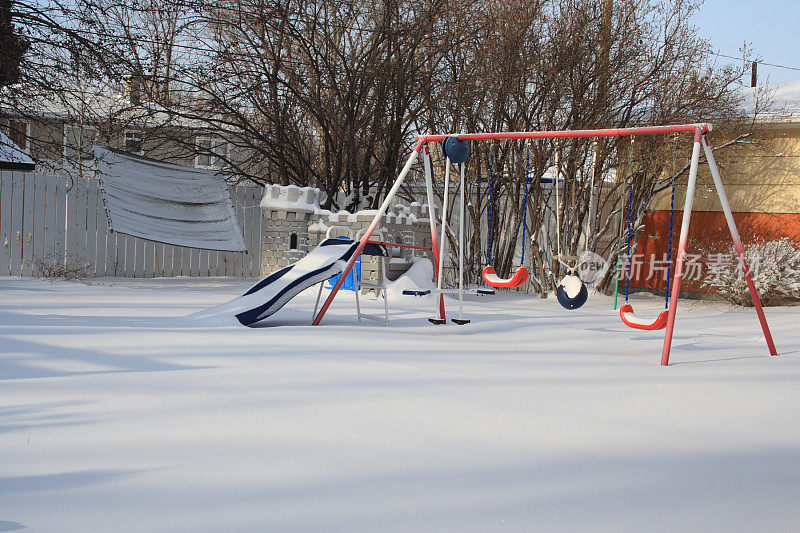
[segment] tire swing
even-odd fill
[[[580,258],[576,256],[566,256],[561,253],[560,218],[560,207],[559,184],[560,178],[559,151],[559,147],[556,146],[555,160],[556,164],[556,173],[554,183],[556,191],[556,204],[555,208],[556,214],[557,254],[555,257],[558,263],[562,265],[567,269],[567,273],[561,280],[556,290],[556,296],[559,303],[562,307],[568,310],[574,310],[579,308],[585,304],[588,298],[588,291],[585,284],[576,273],[578,266],[577,262]],[[592,175],[592,184],[594,180],[594,166],[593,164]],[[572,264],[566,262],[571,260],[576,262]]]
[[[521,286],[528,280],[529,274],[528,270],[521,264],[510,278],[501,278],[497,273],[494,267],[489,265],[484,268],[482,272],[482,278],[487,285],[497,288],[512,288]],[[488,216],[487,263],[491,263],[492,210],[493,200],[493,171],[494,155],[490,155],[489,172],[489,195]],[[525,253],[525,235],[527,207],[529,166],[529,161],[526,162],[525,183],[525,189],[523,209],[523,225],[522,252],[521,263],[524,263]]]
[[[668,317],[668,310],[670,295],[670,278],[672,258],[672,241],[675,187],[674,179],[672,184],[669,235],[668,259],[666,280],[665,299],[665,310],[660,313],[653,321],[649,322],[636,316],[632,306],[629,302],[629,286],[631,266],[630,255],[633,229],[632,218],[633,182],[631,174],[631,180],[629,185],[628,218],[628,239],[626,255],[627,259],[625,294],[625,303],[620,309],[620,316],[624,324],[631,328],[652,331],[666,328]]]

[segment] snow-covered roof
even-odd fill
[[[755,87],[745,87],[740,89],[742,98],[741,107],[747,115],[759,117],[766,122],[800,122],[800,79],[773,85],[768,84]]]
[[[24,170],[33,170],[35,166],[34,161],[26,154],[7,136],[2,132],[0,132],[0,168]]]

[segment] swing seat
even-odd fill
[[[567,274],[560,282],[556,290],[556,294],[557,300],[562,307],[569,310],[577,309],[586,303],[588,296],[588,291],[582,280],[576,274]]]
[[[620,316],[624,324],[632,328],[651,331],[663,329],[667,326],[668,311],[666,310],[660,313],[653,322],[646,322],[635,315],[632,306],[626,302],[620,309]]]
[[[484,268],[482,275],[483,279],[489,286],[500,288],[507,288],[518,287],[524,284],[527,280],[529,276],[528,270],[522,266],[516,270],[512,277],[508,278],[500,278],[493,267],[488,266]]]

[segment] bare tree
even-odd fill
[[[713,120],[730,121],[736,118],[736,101],[731,90],[743,70],[712,64],[709,44],[701,39],[689,21],[696,3],[680,0],[656,3],[640,0],[615,1],[563,0],[559,2],[512,2],[493,4],[471,17],[462,35],[475,35],[468,51],[454,47],[443,60],[428,100],[439,104],[427,108],[427,128],[443,131],[464,128],[481,131],[552,130],[581,129]],[[673,139],[665,137],[637,138],[633,161],[627,161],[627,140],[597,139],[595,164],[592,168],[592,139],[535,141],[528,147],[517,141],[474,146],[470,177],[475,194],[471,209],[473,227],[480,228],[488,213],[488,186],[478,179],[486,176],[488,155],[495,156],[495,187],[491,238],[472,238],[467,252],[472,280],[477,280],[486,252],[480,248],[491,240],[493,265],[504,276],[520,261],[522,224],[528,224],[527,234],[540,235],[538,240],[528,241],[534,289],[545,295],[564,273],[552,256],[558,251],[571,256],[586,248],[612,257],[621,247],[616,235],[623,179],[613,180],[613,171],[623,163],[629,170],[623,177],[634,180],[634,227],[638,228],[653,197],[682,174],[671,175]],[[560,196],[556,206],[553,186],[542,187],[542,178],[554,172],[555,152],[559,153]],[[524,177],[526,167],[530,178],[526,221],[522,221],[522,202],[525,195]],[[594,191],[592,220],[588,220],[590,191]],[[557,210],[560,228],[553,226]],[[463,31],[455,24],[452,31]]]
[[[19,81],[20,75],[20,64],[25,53],[31,44],[17,30],[13,24],[13,17],[12,4],[11,0],[0,0],[0,87],[2,87],[13,84]]]

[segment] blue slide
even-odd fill
[[[243,295],[222,305],[194,314],[193,317],[202,318],[224,314],[233,314],[242,325],[251,326],[267,318],[276,312],[299,293],[342,272],[355,251],[358,243],[350,239],[330,238],[321,243],[304,257],[295,263],[271,274],[254,285]],[[371,255],[386,255],[385,249],[380,245],[368,244],[363,253]]]

